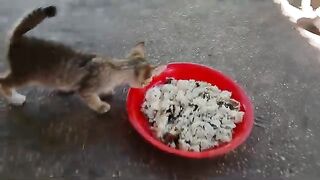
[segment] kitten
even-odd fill
[[[153,76],[163,71],[167,67],[163,66],[155,67],[148,63],[145,57],[145,51],[143,42],[137,44],[131,51],[127,58],[123,59],[115,59],[93,54],[88,54],[76,51],[64,45],[55,42],[39,39],[34,37],[26,36],[27,32],[35,27],[45,19],[55,16],[57,11],[55,6],[36,9],[26,16],[22,20],[14,29],[10,38],[8,52],[7,56],[11,70],[6,76],[0,78],[0,92],[6,99],[10,103],[14,105],[22,105],[25,101],[26,97],[16,92],[15,88],[27,85],[42,85],[64,91],[72,91],[77,92],[86,104],[93,110],[99,113],[105,113],[110,109],[110,105],[100,99],[99,95],[111,93],[115,87],[124,84],[128,84],[132,87],[140,88],[148,84]]]

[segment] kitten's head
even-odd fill
[[[152,65],[146,60],[145,55],[145,51],[144,42],[140,42],[133,48],[127,58],[128,58],[129,62],[133,68],[133,75],[129,83],[130,87],[140,88],[145,86],[151,82],[153,76],[160,74],[162,71],[166,69],[166,65],[154,66]]]

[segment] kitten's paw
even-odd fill
[[[101,114],[105,113],[109,111],[111,107],[108,103],[102,103],[98,109],[97,112]]]
[[[26,96],[16,93],[13,93],[12,96],[7,98],[8,102],[13,105],[18,106],[20,106],[24,104],[26,100]]]

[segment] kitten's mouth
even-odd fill
[[[148,85],[152,80],[152,78],[149,79],[142,83],[143,88],[144,87]]]
[[[142,83],[143,84],[140,86],[145,87],[150,83]]]

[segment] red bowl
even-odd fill
[[[145,140],[154,146],[165,152],[189,158],[203,158],[216,157],[227,153],[239,146],[247,139],[252,129],[254,121],[254,115],[252,103],[242,88],[231,79],[220,72],[206,66],[192,63],[172,63],[167,66],[166,70],[159,75],[153,78],[152,82],[144,88],[131,88],[128,93],[127,100],[127,109],[130,123]],[[176,79],[182,79],[187,80],[192,79],[207,82],[217,86],[222,90],[227,90],[232,92],[232,97],[241,103],[241,111],[245,112],[242,122],[237,125],[233,133],[233,139],[228,143],[223,144],[201,152],[192,152],[176,149],[169,147],[163,143],[153,135],[147,119],[141,111],[141,106],[144,100],[144,97],[147,90],[155,85],[164,84],[167,77],[172,77]]]

